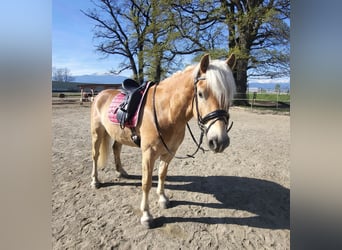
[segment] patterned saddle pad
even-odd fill
[[[119,93],[119,94],[114,97],[109,107],[108,114],[109,120],[115,124],[121,125],[120,124],[120,122],[117,117],[117,114],[121,104],[126,100],[126,93],[122,92]],[[139,121],[139,115],[143,107],[142,106],[145,96],[152,82],[147,82],[146,85],[145,89],[141,90],[141,98],[134,114],[131,119],[127,120],[124,125],[125,127],[132,128],[136,127]]]

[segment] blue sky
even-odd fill
[[[102,59],[104,56],[95,51],[92,28],[93,28],[94,24],[91,19],[85,16],[80,10],[85,10],[93,8],[93,4],[88,0],[52,0],[52,66],[59,68],[66,67],[70,69],[72,75],[94,74],[95,73],[101,74],[106,73],[117,65],[120,61],[113,57]],[[129,72],[121,74],[129,77]]]

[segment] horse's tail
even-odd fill
[[[101,120],[101,105],[103,105],[102,99],[107,97],[106,95],[99,93],[101,94],[97,95],[91,107],[91,123],[92,145],[92,151],[93,161],[96,161],[97,168],[104,168],[107,163],[109,152],[111,138]]]
[[[110,138],[109,134],[105,131],[103,131],[103,133],[101,136],[99,148],[99,154],[97,164],[98,168],[103,168],[106,166],[108,158],[109,153],[110,141],[111,141]]]
[[[91,123],[92,145],[92,153],[93,161],[96,161],[98,169],[99,168],[104,168],[107,163],[108,156],[109,152],[110,141],[111,141],[110,137],[105,128],[101,123],[94,118],[95,116],[96,111],[94,107],[92,107],[92,118]]]

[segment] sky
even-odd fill
[[[89,18],[84,15],[81,10],[93,9],[93,4],[88,0],[52,0],[52,66],[58,68],[62,68],[66,67],[70,70],[72,75],[97,74],[102,74],[107,73],[118,65],[119,61],[112,57],[103,59],[104,56],[95,51],[95,43],[93,40],[93,34],[92,30],[95,23]],[[129,72],[123,72],[122,76],[128,76]]]
[[[93,39],[93,29],[95,22],[81,12],[81,10],[85,11],[94,7],[93,3],[89,0],[52,0],[52,66],[58,68],[68,68],[73,76],[97,74],[106,74],[112,69],[116,69],[122,59],[114,56],[110,56],[106,58],[100,53],[95,51],[95,42]],[[253,79],[252,82],[265,83],[289,83],[290,79],[288,78],[282,78],[280,79]],[[131,71],[124,71],[119,75],[127,77],[131,77]]]

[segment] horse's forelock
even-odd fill
[[[213,93],[224,109],[228,109],[232,102],[236,91],[235,83],[232,72],[225,61],[212,60],[209,65],[208,69],[206,73],[206,79],[209,87]]]

